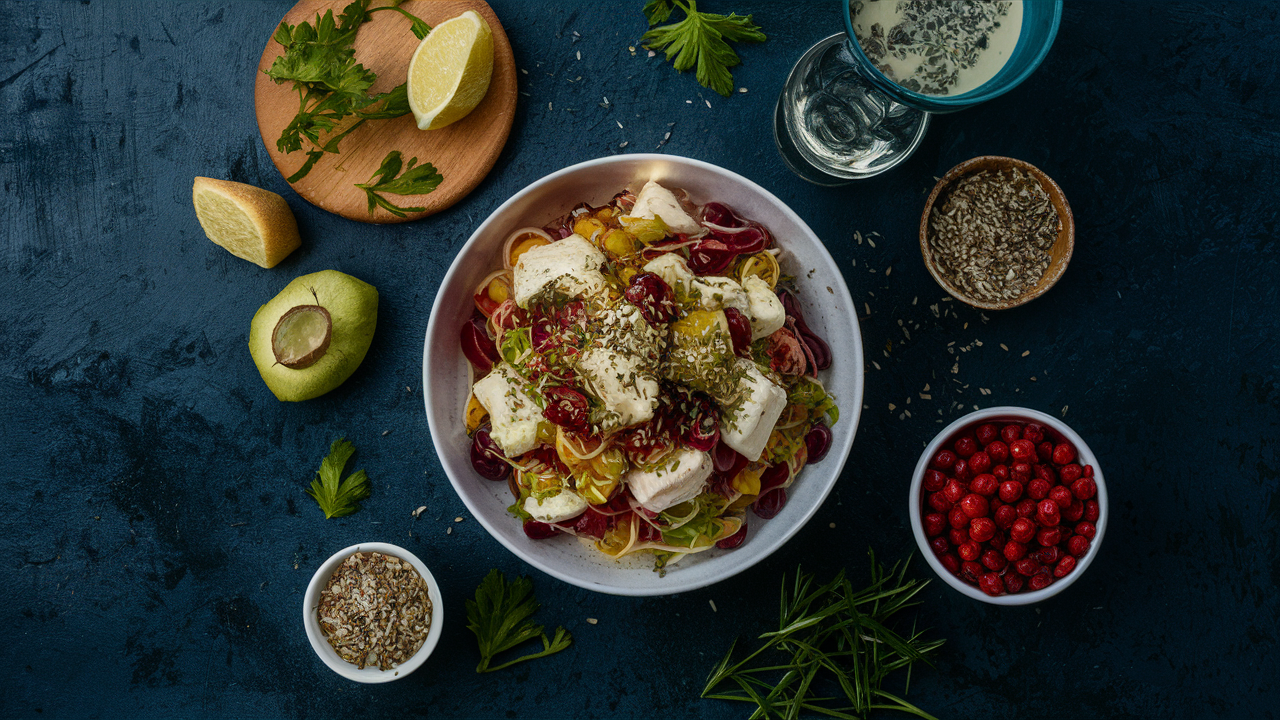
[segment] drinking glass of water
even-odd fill
[[[1062,0],[840,0],[846,29],[811,46],[794,67],[775,107],[774,137],[785,164],[799,176],[818,185],[840,185],[883,172],[909,158],[925,135],[931,114],[956,112],[1011,91],[1038,67],[1055,39],[1061,16]]]

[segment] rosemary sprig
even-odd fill
[[[924,661],[943,644],[944,640],[925,640],[912,622],[910,633],[903,635],[888,627],[894,614],[919,603],[912,600],[929,582],[906,578],[907,562],[903,560],[886,571],[870,550],[871,584],[857,592],[842,571],[826,584],[816,585],[814,576],[798,569],[791,583],[783,576],[778,630],[761,634],[762,646],[734,663],[735,642],[710,675],[701,697],[752,703],[757,706],[750,718],[798,718],[803,711],[838,718],[865,718],[871,710],[895,710],[929,720],[934,717],[882,687],[884,679],[898,669],[907,668],[904,696],[909,688],[911,667],[916,661]],[[753,665],[763,654],[773,657],[784,652],[782,664]],[[727,682],[737,686],[737,691],[716,689]]]
[[[431,192],[442,182],[443,177],[430,162],[417,165],[417,157],[412,158],[403,167],[403,174],[401,174],[402,156],[399,151],[391,151],[385,158],[379,169],[375,172],[368,183],[355,185],[367,193],[369,214],[373,214],[376,207],[382,207],[397,217],[405,217],[407,212],[424,212],[426,207],[401,207],[392,203],[379,193],[388,193],[402,195],[419,195]]]

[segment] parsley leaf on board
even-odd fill
[[[527,577],[518,577],[509,585],[500,570],[492,569],[477,589],[475,599],[466,601],[468,628],[476,635],[482,659],[475,670],[479,673],[496,671],[524,661],[553,654],[569,647],[573,637],[562,627],[557,628],[553,639],[549,639],[541,627],[527,620],[541,607],[533,596],[533,585]],[[490,663],[495,655],[532,639],[541,639],[543,650],[491,667]]]
[[[752,21],[752,16],[722,15],[697,11],[697,0],[650,0],[642,9],[651,27],[640,40],[653,50],[665,50],[666,59],[674,59],[674,68],[682,72],[696,66],[696,76],[699,83],[726,97],[732,94],[734,84],[729,68],[740,64],[740,59],[728,42],[765,42],[766,36]],[[674,6],[680,7],[687,16],[681,21],[658,27],[652,26],[668,19]]]
[[[341,480],[341,475],[347,463],[355,451],[354,445],[340,437],[331,444],[329,455],[322,461],[317,478],[313,480],[307,493],[316,500],[327,519],[351,514],[360,508],[358,502],[370,496],[369,480],[366,473],[362,468]]]
[[[407,212],[425,212],[425,207],[401,207],[392,203],[379,193],[388,193],[400,195],[418,195],[430,193],[442,182],[443,178],[431,163],[416,164],[418,158],[412,158],[403,167],[404,171],[401,175],[402,157],[400,151],[392,151],[387,155],[379,168],[373,175],[368,183],[355,185],[365,191],[368,197],[368,208],[371,215],[379,205],[397,217],[405,217]]]
[[[265,73],[278,84],[292,82],[299,96],[299,110],[277,141],[278,151],[288,154],[302,149],[305,140],[314,148],[307,151],[307,162],[287,180],[292,183],[302,179],[326,153],[337,153],[340,140],[368,119],[389,119],[409,113],[405,85],[401,85],[386,93],[368,95],[377,75],[355,61],[353,44],[359,27],[376,11],[392,10],[409,18],[414,35],[423,39],[432,29],[425,22],[393,4],[370,9],[371,0],[354,0],[335,18],[331,9],[316,17],[314,23],[303,22],[293,26],[282,22],[272,37],[285,49]],[[322,136],[338,132],[322,142]]]

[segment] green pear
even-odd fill
[[[374,286],[334,269],[297,277],[276,296],[257,311],[251,323],[249,342],[250,353],[266,385],[280,401],[303,401],[320,396],[338,387],[357,369],[369,349],[377,322],[378,292]]]

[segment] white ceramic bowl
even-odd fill
[[[603,158],[568,167],[532,183],[495,210],[477,229],[457,255],[436,296],[425,339],[423,371],[424,398],[433,442],[446,474],[464,503],[490,534],[520,558],[556,578],[593,591],[632,596],[667,595],[710,585],[753,566],[786,542],[813,515],[830,492],[850,451],[859,419],[863,393],[863,354],[855,309],[841,273],[821,241],[799,217],[771,193],[736,173],[696,160],[667,155],[639,154]],[[837,398],[841,414],[827,458],[806,468],[788,491],[788,503],[776,517],[765,522],[749,514],[749,532],[743,545],[732,551],[711,550],[685,557],[659,577],[648,555],[615,561],[569,536],[537,541],[525,537],[520,523],[505,511],[512,502],[506,483],[485,480],[472,469],[462,414],[469,394],[469,366],[459,347],[460,329],[473,313],[472,291],[490,270],[501,266],[497,255],[508,233],[523,226],[543,226],[582,202],[605,204],[624,187],[636,191],[649,179],[687,191],[695,202],[719,201],[769,229],[784,252],[783,270],[800,278],[799,295],[807,323],[831,345],[833,367],[822,375],[825,385]]]
[[[444,622],[443,604],[439,586],[428,569],[413,553],[394,545],[377,542],[371,542],[351,546],[339,551],[326,560],[315,572],[304,595],[303,618],[305,630],[313,650],[330,669],[347,679],[366,684],[385,683],[405,677],[421,666],[439,642]],[[340,657],[325,638],[319,623],[317,611],[321,591],[327,586],[332,575],[343,561],[356,552],[375,552],[396,557],[409,562],[426,582],[432,607],[431,623],[427,637],[420,649],[406,661],[392,669],[384,671],[376,667],[358,668]]]
[[[1082,438],[1064,423],[1048,414],[1021,407],[1004,406],[980,410],[961,417],[938,434],[921,455],[915,470],[909,496],[911,525],[916,540],[922,554],[936,574],[950,586],[966,596],[989,604],[1012,606],[1032,604],[1060,593],[1082,576],[1098,553],[1105,533],[1109,512],[1108,497],[1103,472],[1097,458]],[[1048,427],[1074,446],[1077,452],[1079,465],[1093,465],[1099,508],[1099,518],[1095,524],[1096,532],[1089,549],[1070,574],[1043,589],[1010,595],[990,596],[950,573],[941,563],[931,548],[923,526],[922,505],[922,484],[929,461],[944,446],[948,447],[960,430],[980,423],[1013,421],[1038,423]]]

